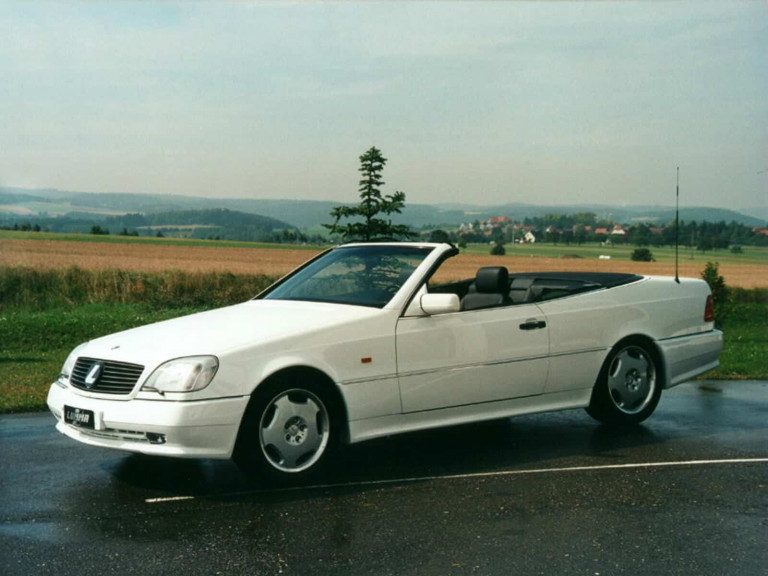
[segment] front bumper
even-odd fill
[[[229,458],[232,453],[242,417],[249,400],[248,396],[197,401],[137,400],[117,400],[97,398],[80,395],[70,387],[64,388],[54,382],[48,393],[47,404],[57,419],[57,430],[75,440],[91,445],[153,455],[193,458]],[[93,430],[64,423],[64,405],[94,411],[95,426]]]
[[[723,333],[719,330],[712,330],[707,332],[657,341],[664,359],[666,380],[664,388],[668,388],[690,380],[697,376],[717,367],[719,363],[718,359],[723,347]]]

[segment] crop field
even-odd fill
[[[31,233],[0,232],[0,265],[27,266],[39,269],[59,269],[74,266],[90,270],[115,269],[151,272],[169,270],[192,272],[220,272],[275,276],[282,275],[313,256],[324,247],[318,246],[273,245],[233,242],[170,239],[134,238],[114,236],[66,235]],[[574,246],[557,246],[537,244],[508,246],[506,256],[489,256],[487,246],[477,245],[471,246],[446,264],[439,279],[446,280],[472,277],[480,266],[503,265],[514,272],[549,271],[567,270],[574,271],[627,272],[643,274],[674,275],[674,250],[669,248],[652,248],[657,262],[632,262],[629,257],[633,248],[626,246],[603,247],[594,245]],[[768,248],[745,247],[743,255],[723,251],[703,253],[680,249],[680,276],[698,277],[708,260],[717,261],[728,285],[746,288],[768,287]],[[599,259],[600,255],[610,255],[611,259]]]
[[[257,247],[222,247],[212,240],[203,245],[196,243],[184,245],[148,242],[95,242],[63,240],[32,240],[0,239],[0,265],[27,266],[39,269],[59,269],[75,266],[89,270],[112,269],[152,272],[175,270],[187,272],[230,272],[234,274],[245,274],[279,276],[314,256],[320,248],[309,249],[293,248],[280,249]]]
[[[647,275],[674,275],[674,261],[634,262],[628,258],[624,259],[613,258],[609,260],[600,260],[596,258],[576,258],[543,256],[535,253],[521,254],[511,254],[509,250],[505,256],[493,256],[469,252],[461,254],[455,258],[448,261],[441,271],[439,280],[446,280],[473,277],[479,267],[493,265],[504,265],[512,272],[560,271],[589,272],[626,272]],[[728,285],[749,288],[768,287],[768,263],[720,263],[719,270]],[[708,259],[700,258],[694,261],[681,260],[679,267],[680,276],[698,278]],[[708,260],[718,260],[715,256]]]

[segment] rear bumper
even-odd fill
[[[79,395],[70,387],[64,388],[54,382],[49,391],[46,403],[57,419],[56,430],[84,444],[154,455],[194,458],[227,458],[231,456],[241,419],[249,399],[248,396],[190,402],[137,400],[112,400],[98,399]],[[64,422],[64,405],[93,411],[95,426],[94,430],[73,426]]]
[[[714,368],[719,365],[719,355],[723,348],[723,333],[719,330],[713,330],[708,332],[692,335],[657,341],[662,354],[665,368],[665,382],[664,387],[668,388],[687,381]]]

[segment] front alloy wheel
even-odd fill
[[[270,483],[302,482],[324,466],[337,442],[341,417],[327,390],[311,380],[305,380],[302,374],[292,374],[260,385],[254,393],[242,420],[232,458],[243,472],[261,482]]]
[[[308,469],[321,459],[329,440],[329,417],[327,409],[321,400],[309,391],[298,389],[291,389],[280,393],[268,402],[262,414],[259,425],[259,445],[268,463],[281,472],[294,473]]]

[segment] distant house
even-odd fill
[[[488,237],[492,236],[494,230],[500,229],[504,230],[512,223],[511,219],[505,216],[493,216],[481,222],[480,223],[480,230],[484,236]]]
[[[536,242],[536,238],[534,234],[530,231],[527,231],[523,237],[523,241],[526,243],[534,243]]]
[[[617,224],[616,224],[610,233],[612,235],[621,236],[625,236],[627,232],[623,229],[621,225]]]
[[[512,223],[509,217],[503,216],[493,216],[480,223],[482,230],[489,232],[495,229],[499,228],[503,228],[507,226]]]
[[[488,219],[488,223],[493,227],[498,227],[505,226],[511,223],[510,217],[502,216],[493,216]]]
[[[768,237],[768,228],[753,228],[754,229],[752,231],[756,234],[760,236],[764,236]]]
[[[596,235],[607,235],[608,233],[608,229],[605,227],[596,227],[594,231]]]

